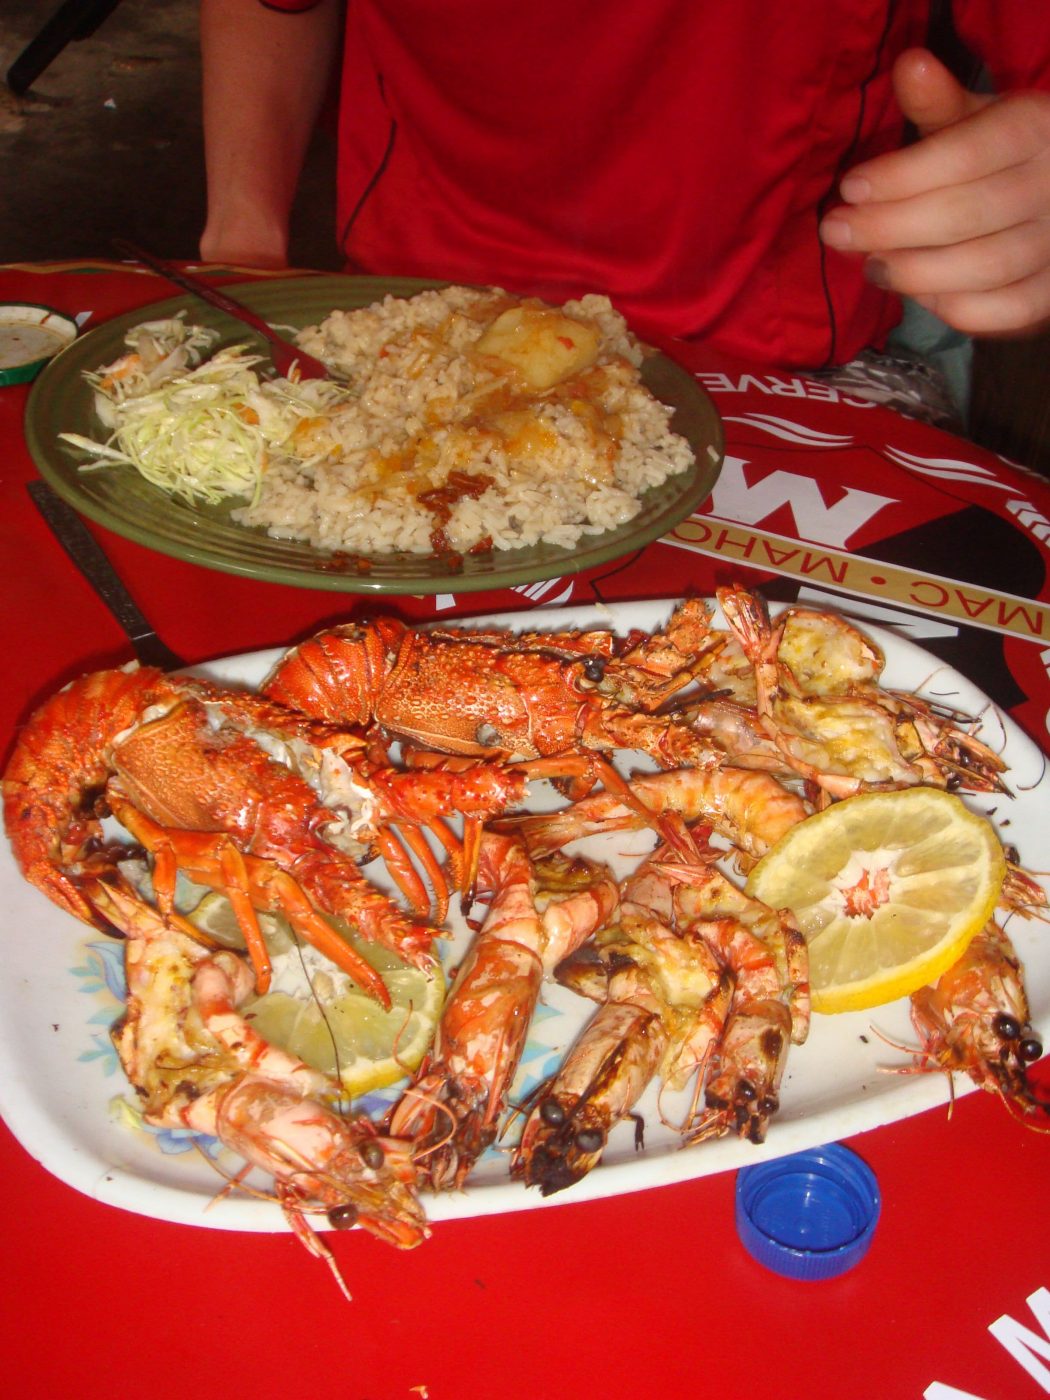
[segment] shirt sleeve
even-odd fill
[[[1037,88],[1050,92],[1050,3],[1034,3],[1030,0],[953,0],[952,18],[959,37],[987,68],[997,93],[1021,88]]]

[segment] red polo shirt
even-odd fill
[[[897,301],[864,281],[859,260],[824,249],[817,236],[819,217],[836,201],[837,180],[851,164],[900,144],[902,124],[890,87],[891,63],[904,48],[925,42],[929,0],[616,0],[350,0],[341,95],[338,212],[341,244],[353,266],[366,271],[496,283],[560,300],[587,290],[606,291],[635,325],[660,333],[703,338],[722,352],[791,367],[840,363],[883,339],[900,315]],[[954,0],[955,26],[988,66],[999,89],[1050,84],[1050,4],[1021,0]],[[277,0],[283,8],[306,9],[312,0]]]

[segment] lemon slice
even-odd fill
[[[333,924],[361,957],[380,973],[389,991],[392,1006],[386,1011],[313,947],[296,942],[285,920],[259,913],[259,922],[273,962],[272,990],[245,1003],[240,1010],[262,1037],[342,1083],[346,1093],[356,1096],[393,1084],[418,1068],[431,1043],[444,1000],[445,982],[439,967],[428,973],[405,962],[388,950],[360,939],[335,920]],[[233,911],[225,897],[212,891],[186,917],[226,946],[244,947]]]
[[[1007,867],[1001,844],[989,822],[971,812],[960,799],[939,789],[917,787],[899,791],[866,793],[838,802],[788,831],[757,864],[748,879],[747,892],[772,907],[791,909],[808,941],[813,1010],[826,1013],[863,1009],[897,999],[936,979],[954,963],[991,916],[1000,894]]]

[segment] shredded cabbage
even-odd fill
[[[274,454],[299,458],[292,435],[303,419],[326,419],[351,396],[348,389],[331,381],[261,378],[254,368],[266,359],[238,344],[202,358],[219,333],[175,319],[137,325],[125,338],[130,352],[105,368],[84,375],[95,391],[95,409],[110,436],[103,442],[74,433],[60,433],[60,439],[88,453],[94,460],[79,465],[85,471],[118,464],[130,465],[157,487],[191,505],[200,502],[215,504],[233,496],[257,501],[266,464]]]

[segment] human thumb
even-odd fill
[[[985,105],[991,99],[968,92],[929,50],[918,48],[908,50],[901,54],[894,65],[892,77],[895,95],[905,117],[916,126],[922,136],[954,124]]]

